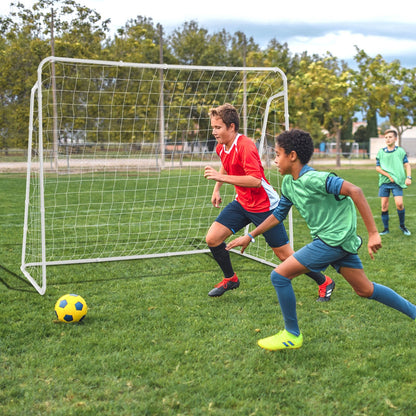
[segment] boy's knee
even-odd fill
[[[209,247],[214,247],[215,245],[214,240],[210,235],[206,235],[205,239],[206,243]]]
[[[273,286],[284,286],[290,283],[290,279],[287,278],[281,275],[274,270],[273,270],[270,275]]]
[[[371,285],[371,286],[359,288],[354,288],[355,293],[359,296],[365,298],[367,298],[371,297],[374,291],[373,285]]]
[[[206,244],[207,242],[208,247],[216,247],[222,244],[223,242],[216,235],[212,233],[208,233],[205,238]]]

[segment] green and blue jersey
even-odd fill
[[[404,149],[398,146],[397,146],[392,150],[390,150],[386,147],[378,151],[376,158],[376,165],[379,166],[391,176],[396,184],[402,188],[407,188],[406,183],[405,185],[406,175],[403,165],[408,162],[408,158]],[[379,186],[385,183],[390,184],[391,182],[389,178],[385,175],[379,174]]]
[[[328,245],[334,247],[341,247],[349,253],[356,253],[361,245],[361,238],[356,235],[357,217],[355,205],[351,198],[340,195],[340,191],[344,180],[329,172],[323,172],[317,171],[306,164],[301,170],[299,178],[295,180],[291,175],[285,175],[282,182],[282,195],[278,206],[273,213],[280,222],[284,220],[292,205],[296,207],[308,226],[313,239],[319,238]]]

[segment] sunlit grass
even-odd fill
[[[299,320],[304,337],[304,346],[298,350],[269,353],[260,349],[256,343],[259,338],[273,334],[283,327],[282,318],[270,277],[271,268],[232,254],[235,268],[241,280],[241,288],[216,299],[208,298],[207,293],[220,278],[216,264],[210,255],[199,254],[186,257],[54,267],[48,269],[48,292],[40,297],[19,272],[24,198],[24,175],[1,175],[0,180],[0,223],[2,260],[0,266],[0,415],[20,415],[302,415],[411,415],[416,413],[414,401],[416,363],[414,352],[416,325],[403,315],[378,303],[359,298],[344,280],[332,270],[327,270],[337,284],[331,303],[316,303],[317,287],[311,279],[303,276],[294,280]],[[383,238],[383,246],[374,261],[370,260],[364,243],[360,253],[366,271],[371,280],[390,286],[409,299],[416,302],[416,288],[414,252],[416,193],[410,186],[405,195],[407,226],[414,233],[409,237],[402,236],[391,200],[391,233]],[[54,303],[64,293],[79,293],[87,302],[89,310],[83,324],[54,324]],[[370,169],[349,169],[336,171],[341,176],[363,187],[377,222],[381,226],[376,172]],[[310,237],[303,220],[294,212],[295,249],[308,242]],[[366,242],[365,228],[359,218],[359,232]]]

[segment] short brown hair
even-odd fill
[[[397,138],[398,136],[397,131],[393,129],[389,129],[385,131],[384,134],[385,135],[389,133],[393,133],[393,135]]]
[[[230,129],[231,124],[234,124],[236,133],[239,129],[239,115],[235,107],[228,103],[219,106],[215,108],[211,108],[209,112],[210,117],[217,117],[221,118],[225,125]]]

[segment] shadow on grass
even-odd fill
[[[105,265],[103,269],[107,269],[107,273],[102,273],[102,277],[84,278],[90,273],[84,269],[92,265],[78,264],[74,264],[70,266],[74,271],[57,282],[54,278],[59,273],[55,273],[51,270],[50,281],[48,278],[48,287],[54,287],[69,284],[79,284],[84,283],[131,280],[136,279],[153,279],[156,272],[158,277],[167,278],[183,273],[182,268],[175,265],[164,269],[159,268],[159,264],[157,259],[155,267],[155,258],[151,260],[143,260],[149,262],[145,268],[147,271],[143,274],[143,267],[137,274],[131,270],[124,273],[110,271],[110,266],[120,262],[104,262],[98,264]],[[36,291],[32,286],[28,280],[4,266],[0,264],[0,283],[10,290],[25,292],[31,292]],[[186,274],[199,279],[208,272],[220,275],[221,271],[210,253],[201,253],[202,257],[194,263],[187,265]],[[239,271],[247,273],[254,272],[258,272],[259,264],[254,261],[239,263],[242,258],[238,255],[232,256]],[[267,277],[272,267],[264,265],[265,271]],[[52,266],[51,269],[55,268],[57,269],[66,266]],[[25,287],[21,287],[17,283],[23,283]],[[97,263],[94,263],[94,267],[97,267]],[[172,262],[173,258],[168,259]],[[180,263],[180,258],[177,259]]]
[[[0,283],[2,283],[7,289],[25,292],[33,292],[33,289],[30,283],[26,279],[10,270],[4,266],[0,264],[0,270],[4,272],[5,273],[1,273],[0,278]],[[29,286],[29,288],[27,288],[17,287],[8,283],[4,277],[3,279],[3,274],[6,276],[12,277],[13,279],[17,279],[18,281],[23,283],[27,286]]]

